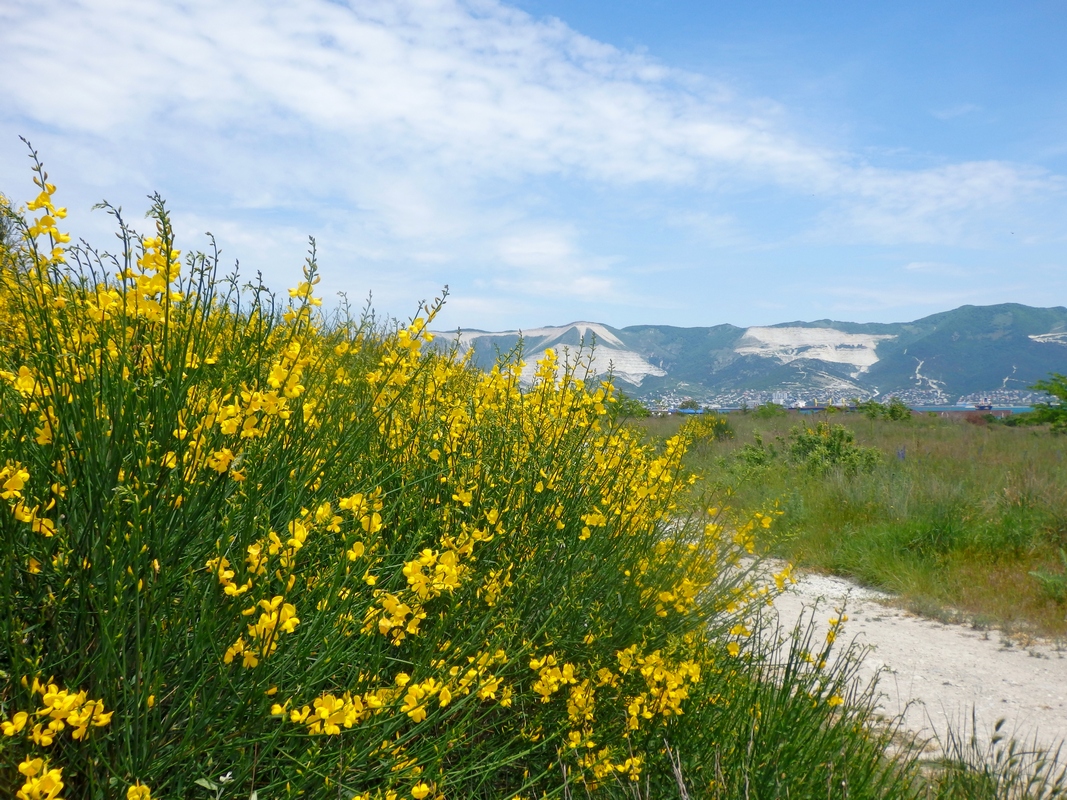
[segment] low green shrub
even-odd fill
[[[1053,572],[1049,570],[1036,570],[1029,573],[1040,585],[1043,593],[1046,597],[1058,604],[1067,604],[1067,550],[1060,548],[1059,553],[1063,568],[1062,572]]]
[[[765,509],[777,501],[783,515],[760,539],[781,557],[858,578],[867,584],[905,595],[905,601],[924,608],[947,606],[1010,628],[1022,625],[1054,637],[1067,634],[1063,612],[1030,573],[1061,574],[1059,549],[1067,546],[1067,459],[1059,442],[1037,429],[971,425],[959,420],[915,416],[908,425],[886,419],[868,419],[858,414],[803,418],[815,430],[818,422],[842,425],[852,431],[855,446],[876,449],[880,454],[872,471],[825,468],[819,459],[811,472],[804,461],[790,457],[790,418],[756,421],[751,414],[730,415],[735,437],[703,455],[694,448],[689,463],[703,477],[704,485],[733,487],[732,504],[740,508]],[[806,441],[821,444],[817,437],[808,435]]]
[[[856,445],[854,433],[847,427],[819,420],[814,426],[807,425],[791,428],[789,435],[789,456],[792,461],[815,473],[824,473],[838,468],[848,475],[873,471],[881,458],[881,453],[875,448]]]
[[[768,420],[786,416],[786,409],[781,405],[773,402],[769,402],[757,406],[751,413],[755,419]]]
[[[977,737],[977,722],[973,721],[969,730],[951,732],[944,741],[937,742],[943,755],[936,763],[928,793],[931,800],[1002,800],[1006,798],[1019,798],[1023,800],[1053,800],[1067,796],[1067,769],[1061,764],[1062,746],[1050,749],[1024,744],[1004,734],[1005,719],[996,722],[992,737],[986,742]]]
[[[909,407],[899,398],[895,396],[884,403],[872,399],[856,403],[856,409],[862,413],[869,419],[876,420],[880,419],[894,421],[909,421],[912,417],[912,413]]]

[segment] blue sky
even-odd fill
[[[568,0],[372,0],[348,3],[313,0],[157,3],[129,0],[9,0],[0,7],[0,46],[8,70],[0,90],[0,190],[17,199],[33,194],[21,133],[39,150],[70,212],[70,229],[100,248],[111,246],[110,219],[89,207],[106,198],[138,223],[153,190],[168,198],[184,250],[206,248],[205,230],[216,234],[227,267],[238,259],[246,276],[258,271],[278,290],[296,283],[310,236],[316,237],[325,293],[345,292],[358,306],[370,292],[379,313],[404,317],[448,283],[452,296],[437,327],[526,328],[584,319],[610,324],[749,325],[798,320],[904,321],[965,304],[1016,302],[1045,306],[1067,304],[1067,4],[1060,2],[760,3]]]

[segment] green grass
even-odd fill
[[[1026,428],[917,415],[908,421],[872,420],[859,414],[835,413],[818,415],[737,413],[727,416],[734,437],[699,442],[691,449],[689,465],[700,474],[705,485],[734,487],[733,503],[741,508],[763,508],[777,500],[781,517],[762,539],[771,552],[803,566],[833,572],[897,594],[914,607],[975,616],[1012,630],[1019,629],[1054,636],[1067,635],[1067,609],[1061,589],[1065,567],[1059,550],[1067,545],[1067,438],[1049,433],[1047,428]],[[856,450],[875,448],[879,454],[869,470],[843,463],[813,469],[796,457],[796,427],[841,426],[854,434]],[[641,422],[648,434],[661,437],[683,424],[677,418],[658,418]]]

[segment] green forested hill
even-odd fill
[[[528,332],[521,338],[527,360],[533,362],[547,346],[572,352],[595,339],[600,370],[612,364],[623,388],[639,397],[679,391],[696,396],[725,392],[826,390],[837,395],[912,392],[940,393],[947,399],[1001,389],[1025,389],[1052,372],[1067,372],[1067,307],[1034,308],[1016,303],[987,306],[967,306],[902,323],[861,323],[838,321],[791,322],[755,328],[742,328],[727,324],[687,328],[658,325],[641,325],[617,329],[592,323],[578,323]],[[475,363],[489,365],[497,352],[512,350],[521,341],[518,332],[493,333],[470,331],[463,334],[463,347],[473,347]]]

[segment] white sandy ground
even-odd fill
[[[848,619],[838,641],[844,644],[851,640],[868,647],[859,672],[864,682],[878,677],[881,713],[890,718],[903,713],[903,727],[925,740],[935,736],[944,742],[949,730],[969,736],[973,727],[981,743],[989,743],[998,719],[1006,720],[1001,732],[1024,744],[1052,748],[1067,737],[1067,646],[1061,642],[1035,641],[1017,642],[998,632],[921,618],[894,606],[890,596],[864,588],[840,578],[799,571],[799,581],[774,602],[782,626],[790,630],[800,616],[817,604],[816,618],[821,642],[829,618],[836,615],[835,609],[845,603]],[[776,571],[782,565],[773,563],[766,566]]]

